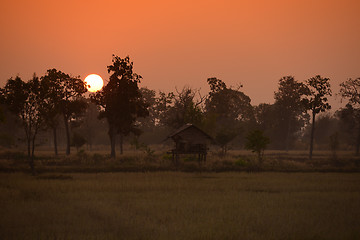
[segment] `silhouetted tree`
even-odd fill
[[[341,128],[343,133],[346,133],[346,138],[348,142],[347,143],[351,145],[355,146],[355,155],[357,156],[359,155],[360,143],[360,108],[354,108],[353,105],[352,105],[348,103],[345,107],[337,111],[337,115],[339,116],[341,123]]]
[[[42,101],[40,92],[41,92],[40,82],[38,77],[34,74],[33,78],[27,82],[22,81],[21,77],[17,77],[14,79],[10,78],[3,89],[1,89],[1,101],[7,106],[9,111],[16,115],[20,117],[23,128],[24,128],[27,145],[28,162],[33,174],[35,173],[34,159],[35,143],[36,137],[39,130],[43,121],[43,117],[42,113],[43,109]]]
[[[173,107],[174,103],[175,99],[174,101],[175,96],[173,92],[166,93],[161,91],[160,90],[158,98],[156,96],[154,109],[155,111],[155,118],[156,118],[159,125],[163,126],[167,126],[168,124],[168,116],[167,116],[169,109]]]
[[[216,143],[221,147],[221,156],[225,156],[228,150],[228,146],[230,142],[234,140],[238,134],[237,132],[230,128],[229,129],[225,126],[216,134],[215,139]]]
[[[195,124],[197,127],[202,125],[203,114],[200,105],[204,99],[199,94],[200,98],[196,99],[196,95],[200,92],[189,87],[185,87],[180,91],[176,90],[176,93],[172,93],[168,94],[168,98],[165,101],[172,103],[167,105],[166,112],[161,116],[164,118],[163,121],[166,125],[174,129],[176,129],[188,123]]]
[[[348,99],[348,103],[345,109],[343,109],[342,118],[344,120],[348,120],[352,119],[354,126],[353,131],[355,130],[357,136],[356,137],[356,144],[355,142],[356,149],[356,153],[357,157],[359,155],[360,143],[360,78],[352,79],[351,78],[346,81],[340,84],[340,93],[342,97]]]
[[[149,115],[148,116],[143,118],[139,118],[138,120],[142,129],[146,129],[146,130],[150,131],[155,128],[157,124],[158,118],[157,120],[156,107],[156,92],[155,90],[151,90],[145,87],[146,88],[140,88],[140,92],[144,102],[147,104],[148,108]]]
[[[130,62],[130,57],[121,58],[113,54],[112,65],[107,66],[108,71],[111,75],[107,84],[102,89],[91,96],[92,100],[103,108],[99,116],[101,118],[106,118],[109,126],[109,134],[111,145],[111,157],[115,158],[115,141],[117,133],[119,133],[121,137],[132,132],[136,134],[140,131],[136,125],[136,119],[139,117],[146,117],[148,114],[147,105],[141,95],[138,85],[142,77],[139,75],[133,72],[133,62]],[[122,141],[121,143],[121,154],[122,152]]]
[[[42,77],[42,85],[44,89],[44,93],[43,100],[47,110],[45,114],[46,124],[53,129],[54,138],[55,154],[57,154],[56,129],[58,125],[58,119],[59,115],[62,115],[65,124],[66,140],[67,145],[66,148],[66,154],[70,155],[70,144],[71,144],[69,124],[71,117],[84,111],[87,105],[80,97],[87,91],[86,84],[78,77],[72,77],[69,75],[55,69],[49,69],[44,77]]]
[[[80,148],[86,143],[86,139],[83,136],[76,132],[73,133],[71,144],[72,142],[72,146],[76,147],[76,150],[79,151],[79,147]]]
[[[95,139],[96,141],[97,136],[103,129],[104,125],[103,121],[99,120],[98,118],[100,111],[100,107],[94,103],[89,100],[91,99],[85,99],[83,100],[87,102],[87,107],[84,112],[80,114],[76,120],[77,120],[76,126],[72,126],[78,128],[76,132],[84,137],[86,141],[86,143],[89,147],[91,152],[94,141]]]
[[[306,101],[307,108],[311,111],[312,115],[312,124],[310,138],[310,144],[309,159],[312,159],[313,148],[313,144],[315,128],[315,117],[319,112],[323,112],[332,108],[328,102],[328,98],[327,97],[332,95],[330,84],[330,78],[324,78],[319,75],[315,75],[317,76],[311,78],[306,81],[306,84],[308,88],[308,97]]]
[[[236,136],[240,134],[242,127],[243,129],[245,124],[254,120],[253,109],[250,103],[251,101],[249,97],[239,90],[242,86],[237,89],[228,88],[222,80],[215,78],[209,78],[207,81],[210,87],[209,95],[205,103],[206,115],[206,129],[213,135],[215,139],[221,139],[222,143],[218,142],[222,149],[222,151],[226,153],[227,146]]]
[[[340,84],[341,90],[340,88],[340,93],[343,98],[347,98],[352,106],[355,106],[360,107],[360,78],[353,79],[349,78],[348,80]]]
[[[5,118],[5,116],[2,108],[0,105],[0,122],[4,122]]]
[[[329,139],[330,136],[337,132],[338,122],[339,120],[333,115],[329,113],[325,113],[323,114],[319,114],[319,116],[316,121],[317,127],[316,126],[316,131],[314,134],[314,142],[318,144],[328,145]]]
[[[20,139],[19,133],[20,132],[24,131],[23,130],[21,125],[19,129],[19,123],[21,123],[20,116],[14,114],[9,111],[8,107],[4,103],[4,98],[1,97],[1,90],[0,93],[0,101],[3,112],[3,122],[0,122],[0,146],[2,146],[8,148],[15,146],[16,146],[17,140]]]
[[[245,148],[248,149],[257,154],[259,163],[262,163],[263,155],[267,145],[270,143],[270,139],[268,137],[264,136],[262,131],[260,130],[254,130],[250,132],[249,132],[246,138]]]
[[[304,124],[308,119],[308,114],[306,113],[305,98],[308,92],[307,88],[304,84],[299,82],[295,80],[293,76],[285,76],[279,80],[279,86],[278,90],[275,94],[274,99],[275,97],[274,111],[276,112],[275,117],[277,118],[275,127],[278,140],[278,142],[281,142],[283,146],[286,150],[289,150],[290,145],[294,142],[296,133],[300,131]]]

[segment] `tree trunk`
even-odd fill
[[[291,127],[291,121],[289,118],[288,123],[286,135],[286,138],[285,147],[287,153],[289,150],[290,133]]]
[[[28,163],[31,170],[31,172],[34,176],[35,174],[34,159],[31,153],[31,139],[29,135],[27,138],[27,142],[28,158]]]
[[[116,133],[115,128],[113,126],[109,126],[109,132],[108,132],[110,140],[111,146],[111,158],[115,159],[116,155],[115,153]]]
[[[66,136],[67,143],[66,150],[66,155],[70,155],[70,137],[69,126],[68,119],[65,113],[64,115],[63,113],[65,126]]]
[[[55,156],[59,155],[58,154],[57,141],[57,131],[56,127],[53,127],[53,133],[54,147]]]
[[[120,133],[120,153],[122,156],[123,152],[123,135],[124,134]]]
[[[313,146],[314,135],[315,129],[315,118],[316,114],[314,110],[313,109],[312,116],[312,126],[311,131],[310,142],[310,146],[309,159],[312,160]]]

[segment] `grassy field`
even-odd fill
[[[0,173],[0,239],[278,239],[360,239],[360,173],[249,173],[243,172],[207,173],[158,172],[146,173],[50,174],[41,174],[35,177],[21,173]]]
[[[263,161],[260,166],[255,154],[249,151],[239,150],[230,150],[226,156],[221,156],[215,151],[210,151],[207,157],[206,163],[199,164],[198,159],[196,155],[182,155],[177,165],[172,160],[172,155],[167,153],[164,149],[150,152],[136,151],[129,149],[122,155],[118,154],[116,159],[111,159],[108,153],[104,149],[89,151],[81,150],[77,152],[74,150],[70,156],[63,154],[56,156],[48,149],[43,149],[37,152],[35,160],[35,167],[38,173],[48,172],[65,173],[78,173],[121,172],[164,171],[203,172],[221,172],[238,171],[253,172],[257,171],[288,172],[360,172],[360,157],[354,156],[353,152],[346,151],[338,152],[335,157],[331,151],[315,151],[312,160],[308,160],[308,151],[266,151]],[[0,150],[0,172],[23,172],[30,171],[26,153],[18,150]]]

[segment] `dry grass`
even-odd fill
[[[103,173],[99,174],[43,175],[35,177],[19,173],[8,174],[0,173],[0,239],[303,239],[360,239],[360,173],[354,173],[230,173],[193,173],[159,172],[157,173]]]

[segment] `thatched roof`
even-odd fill
[[[213,138],[199,128],[192,124],[188,123],[178,129],[167,137],[173,139],[180,135],[183,135],[183,133],[188,131],[190,132],[191,130],[194,135],[196,133],[199,137],[199,135],[204,138],[209,140],[213,140],[211,139]]]

